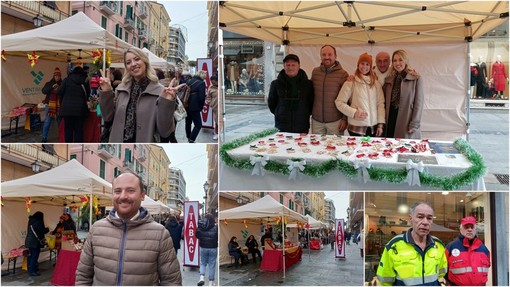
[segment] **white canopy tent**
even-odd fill
[[[92,51],[96,49],[107,49],[111,50],[112,58],[112,62],[121,60],[124,50],[132,46],[118,38],[97,24],[82,12],[79,12],[72,16],[56,23],[30,30],[13,34],[1,36],[2,50],[5,50],[7,61],[10,55],[20,55],[25,56],[35,50],[41,59],[51,59],[55,61],[66,62],[68,53],[72,54],[73,61],[80,55],[83,62],[92,62]]]
[[[68,57],[73,64],[80,56],[83,63],[93,63],[92,53],[100,48],[104,54],[105,48],[111,51],[111,62],[122,62],[124,50],[132,46],[121,40],[97,24],[82,12],[76,14],[56,23],[17,33],[1,36],[1,48],[5,53],[6,60],[1,66],[1,90],[2,98],[1,102],[2,114],[9,113],[12,109],[25,103],[39,103],[45,98],[41,91],[46,81],[50,80],[55,67],[59,67],[65,78],[66,74]],[[32,68],[27,59],[27,54],[31,54],[34,50],[39,57],[39,62]],[[3,126],[8,127],[8,121],[3,121]],[[20,120],[20,126],[25,120],[23,116]],[[103,57],[104,62],[107,57]]]
[[[169,207],[165,205],[158,201],[153,200],[153,199],[146,195],[143,201],[142,202],[141,206],[145,208],[149,211],[150,214],[159,214],[166,213],[171,211]]]
[[[319,229],[325,226],[324,225],[322,222],[321,222],[317,220],[308,214],[304,216],[308,219],[309,229]],[[290,228],[294,228],[298,227],[297,224],[293,223],[294,224],[289,224],[286,226]]]
[[[292,210],[281,204],[269,195],[267,195],[262,198],[253,202],[234,208],[222,211],[219,212],[219,219],[225,221],[241,221],[249,219],[259,219],[281,217],[282,233],[282,237],[285,238],[285,232],[284,223],[286,218],[287,222],[308,222],[308,218]],[[220,238],[228,241],[229,236],[228,225],[220,224]],[[220,257],[225,251],[228,255],[228,249],[222,248],[220,250]],[[285,279],[285,260],[283,260],[283,276]],[[283,255],[285,257],[285,249],[283,244]]]
[[[158,68],[168,70],[174,68],[173,66],[164,59],[159,57],[146,48],[141,49],[147,54],[149,58],[149,62],[150,62],[153,68]],[[124,64],[123,62],[119,62],[117,63],[112,63],[111,66],[113,68],[124,68]]]
[[[11,238],[12,235],[20,235],[26,232],[26,225],[19,224],[19,220],[10,220],[8,219],[19,218],[19,214],[24,213],[24,204],[26,197],[30,197],[32,204],[31,213],[41,209],[47,216],[53,214],[54,220],[58,221],[58,217],[62,213],[55,213],[56,207],[61,207],[65,203],[71,204],[76,200],[80,204],[80,196],[88,195],[90,199],[92,195],[98,196],[99,204],[103,205],[111,203],[112,193],[111,184],[93,173],[74,159],[61,165],[46,171],[30,176],[14,180],[1,183],[1,189],[3,206],[2,209],[2,252],[21,245],[22,240],[19,236]],[[89,204],[90,208],[90,216],[93,215],[92,208],[93,204]],[[53,222],[51,218],[46,217],[47,222]],[[89,218],[89,222],[92,222],[92,218]]]
[[[313,68],[318,65],[320,47],[327,43],[336,47],[339,61],[350,74],[354,74],[358,56],[365,52],[374,55],[381,51],[391,52],[403,48],[410,54],[412,65],[424,77],[425,101],[422,119],[422,137],[443,140],[452,140],[460,136],[467,136],[469,131],[469,60],[470,48],[469,43],[508,20],[508,1],[402,1],[396,2],[366,1],[225,1],[220,4],[219,19],[221,29],[278,44],[283,44],[287,53],[295,53],[300,57],[302,69],[310,75]],[[222,41],[220,43],[219,53],[223,52]],[[223,69],[222,62],[219,69]]]

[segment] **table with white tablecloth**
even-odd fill
[[[360,137],[332,136],[324,136],[309,134],[278,133],[273,130],[260,133],[222,145],[220,152],[222,159],[220,166],[221,190],[405,190],[485,190],[483,179],[486,169],[482,158],[464,139],[458,139],[454,142],[442,141]]]

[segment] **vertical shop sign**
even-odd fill
[[[198,201],[185,201],[184,204],[184,243],[185,246],[184,251],[184,266],[199,267],[199,248],[196,236],[196,234],[198,219],[199,205]]]
[[[345,254],[344,225],[344,220],[342,219],[336,219],[335,222],[335,258],[345,258]]]
[[[197,71],[202,70],[207,72],[207,78],[205,79],[206,87],[206,94],[211,84],[210,79],[211,75],[212,77],[213,70],[213,66],[212,68],[213,63],[211,58],[197,58]],[[202,110],[201,115],[202,123],[203,127],[209,128],[213,128],[213,125],[212,110],[210,107],[209,103],[205,103]]]

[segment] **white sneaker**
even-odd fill
[[[213,135],[213,140],[217,140],[218,139],[218,135],[216,134]]]
[[[209,281],[209,286],[216,286],[214,281]]]

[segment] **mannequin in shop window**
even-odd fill
[[[255,58],[254,56],[247,64],[248,70],[249,75],[248,88],[250,91],[255,92],[259,90],[258,87],[258,83],[257,83],[259,72],[259,67],[256,56]]]
[[[470,54],[469,58],[470,56],[470,84],[471,98],[476,98],[475,94],[474,93],[474,87],[476,84],[478,73],[477,64],[473,62],[472,56]]]
[[[506,71],[505,72],[505,67],[501,60],[501,55],[497,55],[496,58],[496,62],[493,63],[491,71],[491,76],[493,80],[495,90],[497,94],[497,98],[500,99],[508,99],[508,97],[504,97],[504,92],[508,81],[508,77]]]
[[[234,60],[233,60],[228,64],[227,69],[227,79],[229,80],[232,92],[233,94],[237,93],[237,86],[239,82],[239,75],[240,75],[239,71],[239,67],[238,63]]]
[[[476,69],[477,67],[478,74],[476,82],[476,98],[480,99],[482,98],[486,98],[487,80],[487,70],[485,62],[483,62],[483,57],[479,55],[478,61],[476,64]]]
[[[246,68],[245,70],[243,67],[240,77],[239,75],[239,89],[241,93],[245,93],[249,92],[248,85],[249,79],[249,75]]]

